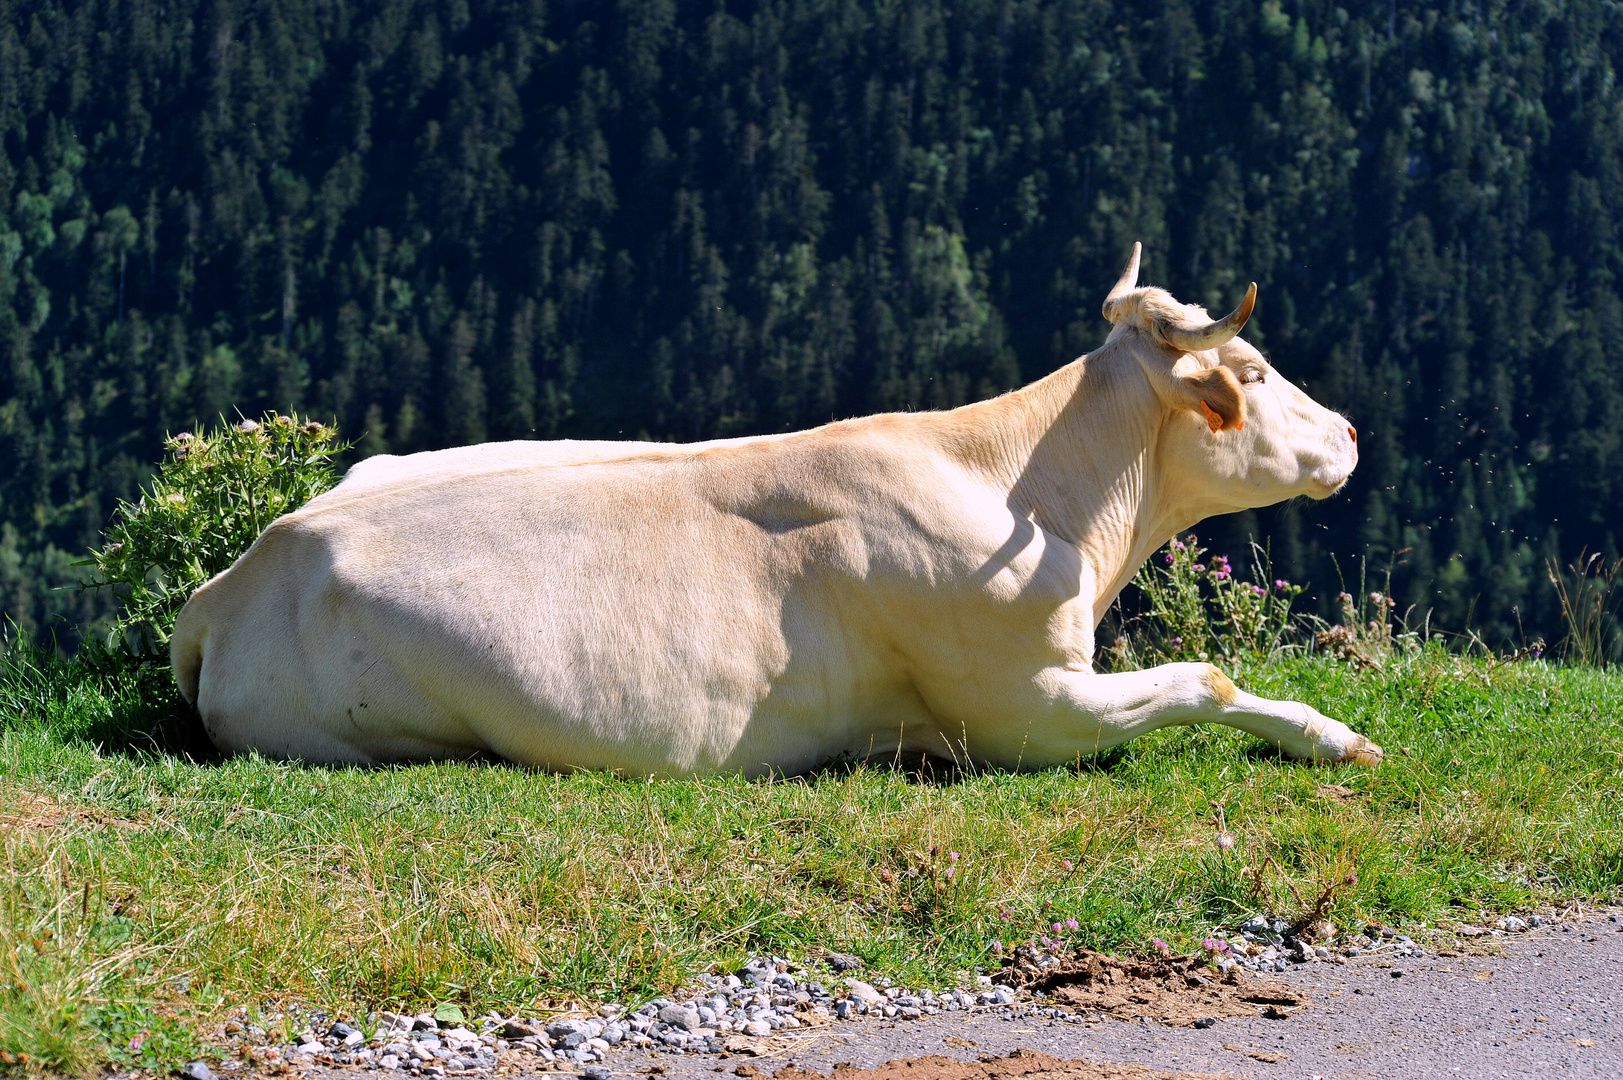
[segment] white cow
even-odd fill
[[[490,754],[551,769],[608,768],[636,774],[795,773],[842,756],[878,760],[919,751],[989,766],[1042,767],[1075,760],[1165,726],[1211,721],[1253,732],[1295,758],[1377,764],[1381,748],[1307,705],[1253,697],[1203,662],[1106,675],[1091,671],[1096,622],[1139,565],[1170,536],[1207,516],[1338,491],[1357,461],[1354,429],[1285,380],[1237,334],[1252,310],[1255,285],[1235,313],[1217,322],[1156,288],[1137,288],[1139,247],[1103,307],[1114,328],[1103,347],[1021,390],[947,412],[875,415],[792,434],[687,445],[600,442],[504,443],[360,462],[335,489],[272,524],[244,556],[191,597],[174,628],[173,671],[219,748],[324,762],[384,762]]]

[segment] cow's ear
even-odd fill
[[[1187,375],[1175,376],[1173,380],[1179,406],[1195,412],[1204,419],[1212,431],[1243,429],[1246,418],[1246,401],[1243,388],[1236,376],[1225,366],[1221,365]]]

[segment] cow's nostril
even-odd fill
[[[1355,428],[1349,425],[1347,429],[1349,435],[1353,443],[1357,444],[1357,434]]]

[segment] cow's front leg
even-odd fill
[[[1377,743],[1355,732],[1344,723],[1326,716],[1306,703],[1266,699],[1239,689],[1219,670],[1211,668],[1212,680],[1224,688],[1215,692],[1220,704],[1224,697],[1231,698],[1214,721],[1244,730],[1271,742],[1289,756],[1322,762],[1349,763],[1372,767],[1382,762],[1385,753]]]
[[[1106,674],[1050,669],[1036,680],[1049,703],[1046,717],[1032,726],[1028,739],[1039,756],[1062,760],[1079,750],[1086,753],[1117,745],[1143,733],[1168,726],[1212,722],[1239,728],[1267,740],[1289,756],[1319,762],[1348,762],[1368,766],[1380,764],[1384,754],[1378,745],[1302,702],[1267,700],[1239,689],[1218,668],[1206,663],[1172,663],[1142,671]]]

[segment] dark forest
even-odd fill
[[[1246,334],[1290,378],[1358,424],[1363,463],[1341,497],[1207,523],[1201,539],[1238,556],[1250,534],[1270,541],[1277,574],[1310,582],[1321,606],[1364,566],[1420,621],[1501,644],[1560,629],[1545,562],[1614,547],[1623,526],[1623,379],[1622,216],[1623,11],[1604,1],[1455,3],[1214,0],[622,0],[4,0],[0,51],[0,608],[25,630],[93,622],[111,598],[69,589],[115,506],[148,476],[166,433],[273,407],[336,422],[360,454],[401,453],[492,439],[579,437],[688,439],[793,429],[875,410],[948,408],[1037,378],[1103,340],[1099,305],[1135,239],[1146,243],[1145,279],[1222,312],[1256,279],[1260,303]]]

